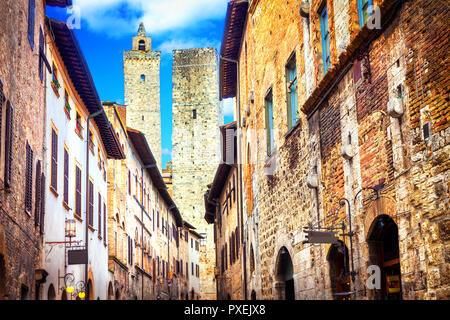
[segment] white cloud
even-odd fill
[[[163,148],[162,151],[161,149],[162,155],[167,155],[171,157],[172,157],[172,151],[167,148]]]
[[[233,116],[234,114],[234,98],[229,98],[227,99],[223,99],[224,115],[227,116]]]
[[[140,22],[143,21],[149,35],[158,35],[167,32],[171,32],[210,20],[214,20],[221,19],[225,16],[227,0],[74,0],[74,5],[79,6],[82,19],[86,21],[91,29],[110,35],[129,34],[136,31]]]

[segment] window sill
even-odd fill
[[[79,222],[83,222],[83,219],[81,217],[74,213],[74,218],[78,220]]]
[[[56,85],[55,85],[53,81],[51,82],[51,86],[54,92],[58,99],[59,98],[60,98],[59,90]]]
[[[98,239],[101,240],[103,239],[101,235],[98,235]]]
[[[284,136],[285,139],[288,139],[295,130],[299,127],[301,123],[301,119],[299,119],[287,132]]]
[[[68,204],[63,200],[63,202],[62,203],[64,208],[68,211],[72,210],[72,208],[70,208]]]
[[[88,229],[93,232],[97,231],[90,225],[88,225]]]
[[[76,129],[75,128],[75,132],[81,140],[85,140],[84,139],[82,135],[81,132]]]
[[[59,196],[59,195],[56,189],[54,189],[54,187],[50,185],[49,188],[50,190],[57,199]]]
[[[68,108],[64,107],[64,111],[68,119],[71,120],[70,111]]]

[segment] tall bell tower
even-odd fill
[[[158,165],[159,170],[162,171],[161,148],[161,122],[160,99],[160,71],[161,53],[158,51],[152,51],[151,44],[151,37],[148,37],[143,22],[139,27],[138,34],[132,40],[132,50],[124,51],[124,64],[125,96],[125,104],[127,107],[127,125],[144,133]]]

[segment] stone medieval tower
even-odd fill
[[[137,37],[133,37],[132,50],[128,51],[124,51],[124,69],[125,91],[125,103],[127,106],[127,125],[144,133],[156,160],[160,171],[162,170],[161,153],[161,123],[160,100],[160,72],[161,52],[151,50],[151,38],[147,36],[143,23],[140,23]]]
[[[213,226],[208,224],[204,218],[204,195],[208,186],[213,179],[219,163],[220,153],[220,136],[219,127],[223,122],[223,112],[221,103],[219,102],[218,55],[215,48],[204,48],[200,49],[173,50],[173,57],[173,155],[172,160],[173,198],[183,215],[184,219],[196,227],[195,231],[206,236],[200,251],[200,289],[201,299],[216,299],[216,294],[214,273],[215,257]]]

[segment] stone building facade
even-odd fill
[[[217,166],[220,155],[219,128],[223,121],[223,115],[222,106],[218,98],[218,56],[215,48],[204,48],[200,49],[173,50],[173,130],[172,187],[173,197],[187,221],[196,227],[199,234],[205,235],[205,244],[200,247],[200,283],[201,299],[214,299],[216,295],[214,280],[214,266],[215,256],[213,238],[213,228],[206,223],[203,218],[204,208],[203,196],[206,191],[206,187],[212,179]]]
[[[131,300],[178,299],[179,288],[178,273],[176,269],[176,262],[179,258],[179,251],[178,230],[182,228],[182,218],[166,189],[164,181],[156,165],[156,160],[153,156],[143,133],[134,129],[127,127],[127,107],[111,102],[104,102],[108,116],[116,131],[120,141],[126,153],[126,160],[109,160],[109,188],[108,192],[110,212],[109,219],[110,236],[109,257],[109,270],[113,275],[114,281],[110,284],[111,290],[110,299]],[[168,281],[171,269],[173,282],[169,290]]]
[[[214,241],[216,249],[216,274],[217,300],[241,300],[244,298],[243,281],[243,261],[241,241],[241,226],[240,193],[238,187],[238,176],[236,148],[234,141],[236,130],[236,122],[225,125],[221,127],[222,139],[224,147],[223,162],[218,167],[213,181],[205,195],[205,205],[206,209],[205,220],[214,225]]]
[[[392,0],[368,1],[261,1],[230,1],[221,55],[239,62],[239,84],[233,78],[234,63],[221,62],[221,99],[238,95],[236,110],[238,126],[242,131],[241,145],[245,207],[248,214],[246,232],[243,241],[247,241],[247,257],[257,247],[255,272],[261,284],[256,281],[255,296],[266,299],[449,299],[448,256],[448,182],[449,169],[448,88],[443,85],[449,81],[447,56],[449,7],[441,1],[398,1]],[[340,228],[344,222],[346,234],[351,230],[354,236],[347,236],[332,244],[315,244],[306,242],[304,227],[317,231],[332,227]],[[379,271],[380,286],[376,287],[371,274],[375,270]]]
[[[161,123],[160,100],[160,73],[161,53],[158,51],[152,51],[151,38],[146,35],[145,26],[141,23],[136,37],[133,37],[132,50],[124,51],[124,58],[123,65],[124,69],[125,91],[125,103],[127,106],[127,122],[129,126],[143,132],[148,140],[157,161],[159,170],[162,170],[161,153]]]
[[[90,73],[83,58],[76,49],[79,45],[73,32],[65,22],[48,19],[46,25],[46,56],[52,68],[46,71],[45,147],[46,156],[42,164],[43,174],[49,178],[41,182],[45,192],[41,195],[48,210],[39,222],[44,230],[44,268],[48,274],[46,281],[42,286],[42,298],[49,300],[72,300],[77,298],[78,290],[70,294],[65,290],[67,286],[73,286],[84,281],[86,288],[76,287],[85,293],[86,299],[107,299],[107,284],[110,279],[107,269],[108,253],[107,202],[107,159],[120,159],[125,156],[110,127],[103,109],[98,99],[95,86],[87,84]],[[74,261],[66,257],[85,249],[85,261]],[[69,223],[73,228],[69,238],[67,232]],[[97,112],[96,118],[90,116]],[[65,275],[72,275],[71,279]]]
[[[0,5],[0,31],[2,35],[0,39],[0,299],[41,299],[41,284],[45,282],[46,273],[43,267],[43,230],[39,223],[41,215],[45,215],[45,206],[37,195],[41,193],[42,165],[45,156],[44,151],[45,82],[45,45],[44,41],[45,31],[45,5],[65,7],[72,1],[33,1],[22,0],[18,1],[3,1]]]

